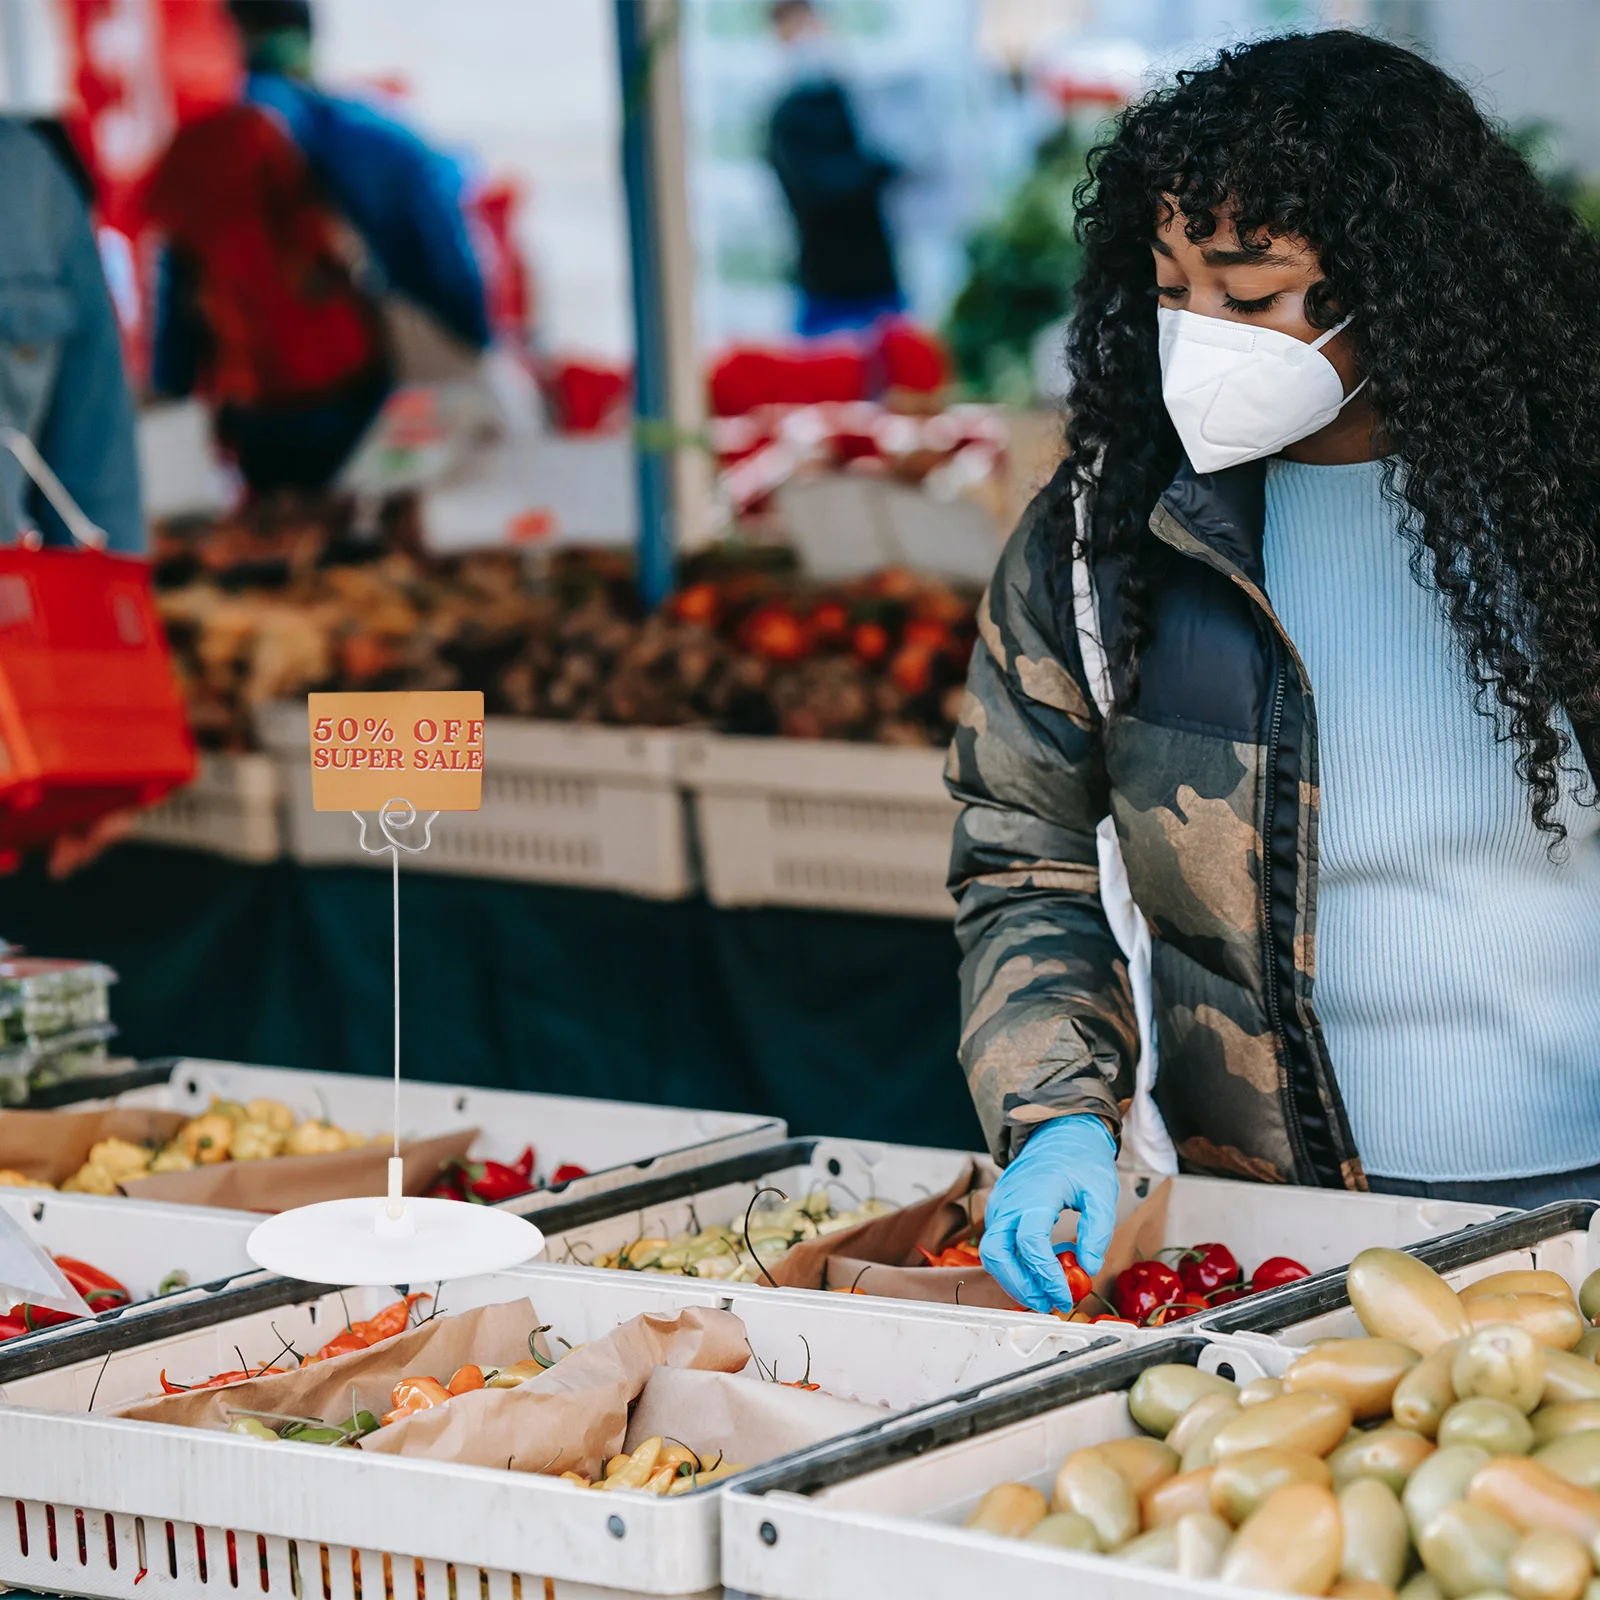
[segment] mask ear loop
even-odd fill
[[[1320,353],[1323,347],[1355,320],[1352,312],[1310,344],[1309,348]],[[1340,410],[1365,387],[1369,379],[1364,376],[1353,389],[1343,396],[1340,405]]]

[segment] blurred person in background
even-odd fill
[[[1072,1305],[1049,1239],[1064,1210],[1079,1211],[1079,1258],[1094,1273],[1113,1231],[1118,1140],[1219,1176],[1529,1207],[1600,1193],[1600,243],[1452,80],[1418,55],[1356,32],[1328,31],[1233,48],[1129,109],[1094,155],[1078,223],[1086,252],[1068,344],[1072,401],[1066,462],[1014,533],[981,606],[967,695],[947,770],[962,810],[951,871],[964,957],[962,1060],[1001,1173],[987,1210],[982,1259],[1015,1299],[1039,1310]]]
[[[50,105],[7,104],[0,108],[0,362],[0,426],[26,436],[77,506],[106,534],[106,548],[123,555],[141,555],[145,548],[133,405],[124,371],[120,335],[91,223],[92,181]],[[27,477],[9,449],[0,451],[0,542],[31,535],[54,547],[74,542],[60,518]],[[58,879],[86,864],[132,830],[132,814],[116,813],[50,843],[47,870]],[[26,55],[28,29],[19,40],[0,29],[0,47]],[[17,89],[17,58],[8,59],[5,93]]]
[[[769,13],[783,50],[787,86],[770,115],[767,153],[793,215],[798,240],[799,332],[806,337],[869,328],[880,318],[905,308],[882,204],[883,190],[898,174],[897,165],[866,147],[819,14],[809,0],[776,0]]]
[[[151,217],[166,235],[153,364],[154,387],[166,395],[203,392],[215,407],[219,441],[232,453],[251,491],[322,487],[334,477],[374,418],[393,383],[393,361],[380,300],[391,291],[427,315],[456,343],[476,353],[490,342],[485,290],[462,208],[462,177],[455,164],[395,120],[366,104],[325,93],[310,82],[312,26],[307,0],[229,0],[249,69],[244,101],[181,129],[157,169],[150,188]]]
[[[79,161],[62,159],[72,149],[54,121],[31,124],[16,116],[0,114],[0,319],[0,425],[25,435],[90,520],[105,532],[109,550],[140,554],[145,548],[132,403],[126,380],[117,323],[88,213],[87,177]],[[0,520],[7,543],[19,529],[36,530],[46,544],[69,544],[72,538],[49,505],[27,481],[9,450],[0,450]]]

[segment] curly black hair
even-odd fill
[[[1172,196],[1192,241],[1210,237],[1225,210],[1246,247],[1270,248],[1270,234],[1301,235],[1317,252],[1323,278],[1307,296],[1307,318],[1322,328],[1353,312],[1350,333],[1392,460],[1384,483],[1416,545],[1412,570],[1438,587],[1478,688],[1478,706],[1515,745],[1534,821],[1557,845],[1566,833],[1556,813],[1571,744],[1558,713],[1585,727],[1600,721],[1600,244],[1546,188],[1454,79],[1410,51],[1356,32],[1337,30],[1268,39],[1230,50],[1124,111],[1108,140],[1096,147],[1076,199],[1086,260],[1067,346],[1073,383],[1068,433],[1072,484],[1090,498],[1090,552],[1122,569],[1126,624],[1112,663],[1121,704],[1137,698],[1137,655],[1149,636],[1148,597],[1170,555],[1146,522],[1182,454],[1161,399],[1152,236]]]

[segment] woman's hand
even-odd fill
[[[979,1255],[985,1268],[1016,1301],[1033,1310],[1071,1312],[1074,1304],[1064,1273],[1052,1249],[1051,1235],[1064,1209],[1080,1212],[1076,1252],[1079,1263],[1092,1275],[1100,1269],[1113,1232],[1119,1192],[1113,1136],[1098,1115],[1080,1114],[1057,1117],[1038,1127],[999,1178],[987,1204]]]

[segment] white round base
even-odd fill
[[[411,1229],[395,1228],[383,1214],[386,1202],[376,1197],[329,1201],[285,1211],[261,1223],[247,1240],[247,1254],[261,1268],[305,1281],[340,1286],[383,1286],[455,1279],[505,1269],[532,1259],[544,1249],[542,1232],[523,1217],[461,1201],[409,1197],[404,1200],[404,1216]]]

